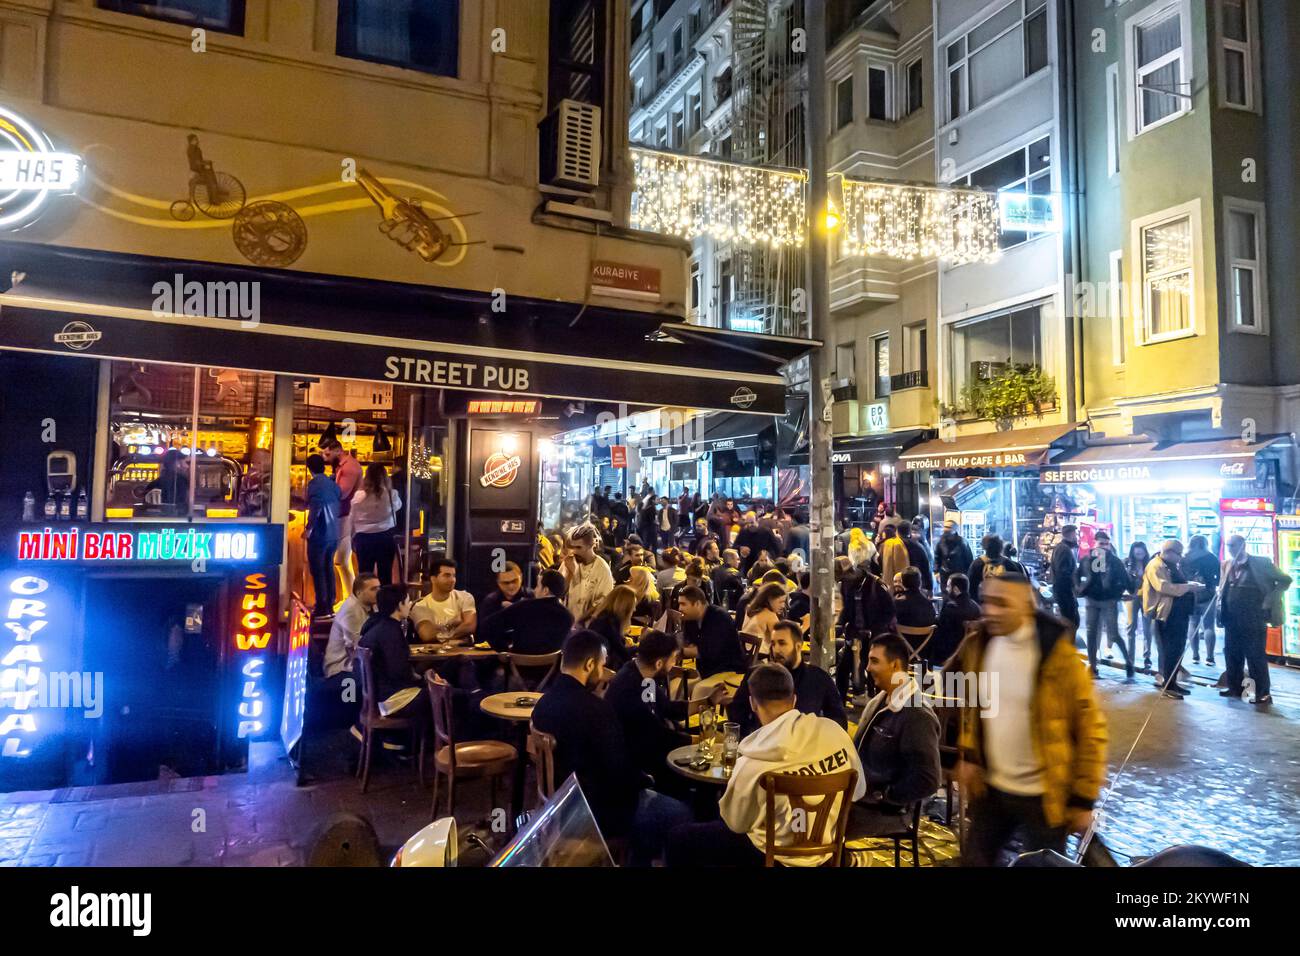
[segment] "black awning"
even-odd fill
[[[702,430],[690,444],[691,451],[704,452],[758,448],[762,445],[765,437],[769,442],[775,438],[773,432],[776,420],[768,416],[732,413],[709,416],[705,419]]]
[[[77,356],[210,365],[261,371],[383,381],[545,397],[783,414],[786,386],[778,371],[792,345],[780,340],[766,353],[739,343],[734,332],[679,336],[660,331],[678,324],[660,315],[473,291],[214,263],[146,257],[17,242],[0,242],[0,276],[21,279],[0,297],[0,347]]]
[[[895,461],[903,452],[932,434],[930,429],[909,429],[872,436],[834,439],[832,445],[832,465],[878,463]]]

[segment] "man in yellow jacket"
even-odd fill
[[[1068,623],[1038,609],[1028,580],[1016,574],[986,579],[983,592],[984,619],[958,649],[960,668],[968,689],[963,703],[959,779],[970,801],[971,824],[961,851],[964,866],[994,866],[1004,845],[1017,832],[1024,832],[1023,852],[1045,849],[1063,850],[1067,834],[1086,831],[1092,821],[1092,809],[1106,775],[1107,729],[1087,669],[1075,649],[1073,629]]]

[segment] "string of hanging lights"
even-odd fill
[[[718,240],[769,244],[774,247],[804,245],[807,226],[807,181],[804,172],[739,165],[712,159],[633,148],[635,187],[632,203],[632,224],[635,228],[690,239],[706,235]],[[904,260],[938,258],[954,264],[995,259],[999,253],[1000,219],[997,194],[980,191],[842,178],[840,207],[826,211],[827,228],[841,229],[845,253]]]

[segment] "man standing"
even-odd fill
[[[350,591],[353,580],[351,539],[353,532],[353,522],[351,514],[352,497],[361,485],[363,473],[360,463],[337,439],[328,439],[320,443],[321,454],[332,467],[334,479],[338,486],[340,494],[340,527],[338,544],[334,559],[339,568],[344,587]]]
[[[694,523],[693,500],[689,487],[683,485],[683,489],[677,500],[677,515],[679,534],[683,538],[691,532]]]
[[[1025,830],[1024,852],[1049,848],[1061,852],[1068,832],[1084,832],[1092,822],[1092,809],[1105,777],[1107,728],[1087,672],[1074,647],[1074,633],[1067,623],[1038,610],[1029,579],[1019,575],[1003,575],[984,582],[984,622],[963,643],[959,653],[961,671],[975,678],[986,700],[963,701],[959,773],[962,788],[972,797],[970,827],[962,848],[963,866],[995,866],[1000,851],[1017,830]]]
[[[477,613],[473,596],[466,591],[456,590],[457,566],[455,561],[445,557],[438,557],[431,562],[431,591],[411,608],[410,616],[420,642],[454,641],[473,635],[477,626]]]
[[[945,600],[940,612],[936,629],[929,643],[920,655],[934,668],[942,668],[956,651],[965,637],[968,625],[978,621],[982,615],[980,607],[969,595],[969,580],[966,574],[955,572],[949,575],[945,591]]]
[[[1215,652],[1217,636],[1215,614],[1210,610],[1220,583],[1221,575],[1220,561],[1208,549],[1208,542],[1205,536],[1196,535],[1189,539],[1189,547],[1182,563],[1188,578],[1204,585],[1204,589],[1197,592],[1190,633],[1194,663],[1200,663],[1200,650],[1202,633],[1206,642],[1206,664],[1215,665]]]
[[[1028,578],[1026,571],[1018,562],[1004,556],[1004,544],[999,535],[987,534],[981,539],[982,555],[973,561],[968,572],[971,596],[976,602],[980,601],[983,582],[988,579],[1010,573]]]
[[[845,730],[829,718],[799,712],[791,673],[779,664],[767,663],[757,666],[749,676],[750,695],[762,727],[740,741],[739,755],[720,803],[721,820],[682,826],[669,835],[667,855],[668,866],[763,866],[766,843],[766,795],[759,781],[766,772],[820,775],[856,771],[857,779],[850,800],[861,799],[866,788],[859,755]],[[793,845],[797,828],[807,822],[805,813],[796,813],[786,797],[776,797],[774,828],[776,847]],[[818,866],[830,860],[830,855],[797,857],[781,861],[791,866]],[[834,833],[842,807],[837,804],[833,812],[827,812],[824,833]]]
[[[1084,560],[1079,563],[1076,573],[1076,589],[1085,599],[1089,614],[1086,630],[1086,636],[1090,672],[1095,679],[1098,675],[1098,653],[1103,627],[1108,646],[1119,646],[1126,660],[1126,684],[1135,680],[1135,664],[1126,642],[1120,636],[1118,620],[1118,606],[1120,599],[1134,587],[1120,558],[1112,551],[1109,533],[1100,529],[1095,536],[1095,547]]]
[[[880,577],[887,589],[892,587],[895,577],[911,564],[911,560],[906,543],[898,536],[901,532],[898,526],[892,523],[882,523],[880,533],[883,536],[878,543],[878,548],[880,563]]]
[[[824,669],[805,663],[802,657],[802,632],[792,621],[781,621],[774,627],[770,642],[770,660],[789,669],[794,683],[797,709],[801,712],[826,717],[847,729],[847,716],[839,693],[832,678]],[[761,726],[751,703],[747,675],[737,690],[728,710],[728,719],[741,725],[741,736],[747,736]]]
[[[1202,587],[1199,583],[1189,582],[1179,567],[1183,552],[1182,543],[1170,538],[1163,543],[1159,554],[1147,564],[1141,587],[1143,610],[1152,620],[1156,631],[1161,675],[1156,680],[1165,697],[1181,700],[1189,694],[1189,690],[1177,683],[1178,671],[1187,640],[1187,631],[1195,605],[1194,592]]]
[[[607,562],[595,552],[599,533],[591,524],[584,524],[574,529],[569,535],[568,544],[560,569],[566,580],[566,605],[576,621],[582,622],[591,616],[613,589],[614,585],[612,573]]]
[[[956,522],[952,519],[945,519],[943,528],[943,532],[934,547],[935,565],[940,577],[942,587],[946,592],[949,576],[956,573],[966,575],[974,559],[970,548],[958,531]]]
[[[758,560],[765,551],[769,560],[774,561],[781,556],[779,541],[770,529],[760,526],[756,512],[750,511],[745,514],[742,528],[736,536],[734,544],[742,559],[742,571],[746,576]]]
[[[1061,528],[1061,538],[1050,554],[1050,567],[1052,578],[1052,592],[1060,614],[1064,618],[1077,630],[1080,620],[1077,596],[1075,590],[1075,575],[1078,568],[1076,553],[1079,544],[1076,526],[1067,524]]]
[[[1255,704],[1272,703],[1270,678],[1266,653],[1267,624],[1282,620],[1282,595],[1291,585],[1292,579],[1278,570],[1267,557],[1247,554],[1245,538],[1234,534],[1227,541],[1229,556],[1222,568],[1219,596],[1221,621],[1225,627],[1226,689],[1220,692],[1225,697],[1242,697],[1244,667],[1248,665],[1250,678],[1255,683]]]
[[[931,568],[931,558],[926,548],[914,534],[914,525],[905,522],[898,525],[898,533],[908,554],[908,565],[916,569],[920,575],[920,590],[928,598],[933,595],[933,576]]]
[[[335,595],[334,555],[340,540],[340,493],[338,485],[324,475],[325,461],[321,455],[314,454],[307,457],[306,466],[310,477],[307,488],[307,515],[305,536],[308,561],[313,580],[315,601],[314,614],[315,618],[327,618],[333,615]]]

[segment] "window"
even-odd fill
[[[633,105],[638,108],[645,104],[646,96],[646,86],[644,78],[636,78],[634,86],[634,92]]]
[[[718,278],[717,291],[718,310],[717,321],[718,326],[725,328],[730,326],[731,306],[734,295],[734,275],[731,257],[723,257],[718,260],[716,268]]]
[[[733,74],[732,67],[729,66],[715,78],[715,103],[720,104],[731,98],[732,94],[732,84]]]
[[[1120,145],[1123,140],[1122,129],[1122,109],[1120,97],[1119,64],[1109,65],[1106,76],[1108,136],[1107,141],[1107,167],[1109,177],[1118,174],[1120,167]]]
[[[702,129],[702,92],[701,88],[696,88],[689,94],[688,101],[689,122],[688,131],[691,136]]]
[[[1254,67],[1257,60],[1254,0],[1218,0],[1220,47],[1220,74],[1221,78],[1220,101],[1224,106],[1257,111],[1257,81]]]
[[[656,125],[656,132],[655,143],[658,148],[667,148],[669,144],[668,141],[668,128],[666,122],[661,122]]]
[[[684,143],[684,112],[680,107],[672,111],[670,143],[671,147],[675,149],[680,149]]]
[[[836,87],[836,129],[842,129],[853,122],[853,77],[849,76],[839,81]]]
[[[684,25],[680,23],[674,28],[672,44],[674,67],[680,66],[684,57],[685,46],[684,35]]]
[[[336,52],[341,56],[402,67],[436,75],[455,76],[458,68],[460,0],[339,0]]]
[[[957,181],[969,187],[994,192],[1027,193],[1031,195],[1049,195],[1051,191],[1051,137],[1045,138],[972,172]],[[1032,234],[1025,231],[1001,230],[1000,247],[1004,249],[1027,241]]]
[[[1122,366],[1126,363],[1125,313],[1123,287],[1123,250],[1117,250],[1110,253],[1109,261],[1110,271],[1109,275],[1108,304],[1112,334],[1112,349],[1113,365]]]
[[[908,116],[923,108],[923,92],[924,86],[923,59],[917,59],[907,66],[907,89],[906,110]]]
[[[656,75],[661,83],[666,79],[668,71],[668,55],[666,47],[661,47],[656,54]]]
[[[926,372],[928,368],[928,334],[926,325],[922,323],[905,328],[904,357],[905,371],[914,372]]]
[[[1144,340],[1148,343],[1181,336],[1193,331],[1193,281],[1192,224],[1190,216],[1185,216],[1140,228],[1140,247],[1144,317]]]
[[[1129,23],[1127,54],[1131,65],[1130,75],[1132,84],[1131,96],[1134,135],[1138,135],[1161,124],[1172,121],[1190,110],[1191,81],[1188,73],[1184,40],[1184,16],[1182,2],[1162,8],[1144,20]]]
[[[873,396],[878,399],[888,397],[891,391],[889,338],[888,334],[871,338],[874,371],[875,379]]]
[[[1018,82],[1047,66],[1049,61],[1046,0],[1013,0],[963,36],[948,44],[946,49],[948,76],[948,120],[952,121],[986,103]]]
[[[689,17],[689,22],[690,28],[689,32],[690,38],[693,41],[699,37],[702,31],[702,13],[700,8],[697,7],[691,10]]]
[[[733,154],[731,133],[728,132],[718,141],[717,154],[721,159],[730,159]]]
[[[635,43],[644,32],[646,23],[645,14],[649,9],[651,4],[647,2],[639,5],[631,14],[631,42]]]
[[[1266,334],[1268,329],[1266,304],[1267,282],[1264,267],[1264,206],[1229,198],[1226,202],[1225,228],[1227,232],[1227,264],[1230,274],[1229,287],[1231,327],[1235,331]]]
[[[856,362],[855,347],[852,343],[836,345],[836,380],[843,382],[854,382],[856,378]]]
[[[871,67],[868,71],[868,118],[874,120],[889,120],[887,91],[888,87],[888,72],[885,68]]]
[[[1044,320],[1051,307],[1047,302],[956,323],[952,326],[950,338],[950,381],[954,400],[959,399],[962,390],[974,381],[993,379],[1012,366],[1023,365],[1042,367],[1044,358],[1049,352],[1044,343]]]
[[[102,9],[213,30],[219,32],[242,35],[244,28],[245,0],[157,0],[99,0],[98,6]]]
[[[692,259],[690,271],[690,308],[697,316],[701,306],[701,262],[697,259]]]

